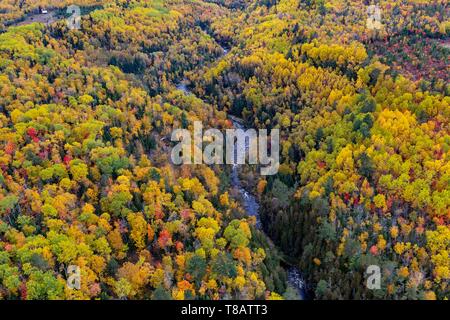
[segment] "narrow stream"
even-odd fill
[[[238,165],[234,164],[232,168],[231,177],[231,184],[233,188],[237,189],[239,195],[242,200],[241,203],[246,213],[250,216],[256,216],[256,228],[260,230],[264,233],[261,222],[259,209],[260,205],[255,196],[246,190],[242,185],[239,173]],[[296,292],[299,298],[303,300],[307,298],[307,290],[305,281],[300,270],[296,267],[291,266],[286,269],[288,280],[288,285],[292,287]],[[188,87],[189,80],[184,79],[176,85],[177,89],[181,91],[186,95],[191,95],[193,94]],[[240,120],[237,118],[229,116],[231,121],[232,121],[234,128],[241,129],[246,129]],[[235,161],[238,152],[245,153],[249,151],[249,142],[246,138],[245,145],[245,150],[235,148]],[[223,48],[223,55],[218,59],[222,58],[229,53],[229,50]]]
[[[242,199],[242,205],[249,216],[256,216],[256,227],[264,233],[261,222],[259,209],[260,205],[255,196],[243,188],[239,175],[238,165],[234,163],[232,170],[232,187],[237,189]],[[306,297],[306,286],[301,271],[295,267],[287,267],[288,284],[295,289],[300,299],[304,300]],[[235,148],[235,162],[238,153],[248,153],[249,149],[249,142],[246,138],[245,145],[245,150]],[[235,118],[231,117],[234,128],[241,129],[245,129],[243,125]]]
[[[259,208],[260,206],[256,199],[257,198],[243,188],[239,175],[238,164],[233,164],[232,169],[231,177],[231,181],[232,187],[237,189],[242,198],[242,204],[246,212],[250,216],[256,216],[256,227],[260,230],[262,230],[262,226],[259,213]],[[246,138],[244,148],[239,150],[240,149],[235,147],[234,162],[237,162],[237,154],[245,154],[249,149],[249,142]],[[243,125],[236,120],[235,118],[231,118],[234,128],[239,129],[245,129]],[[238,145],[238,147],[243,147],[242,145]]]

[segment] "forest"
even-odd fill
[[[450,298],[450,102],[449,67],[450,5],[446,0],[385,0],[376,2],[382,12],[381,29],[367,30],[367,8],[372,1],[336,0],[151,0],[77,1],[84,11],[79,31],[70,29],[63,18],[49,25],[34,23],[18,26],[18,22],[42,9],[63,10],[71,1],[33,0],[5,0],[0,5],[0,299],[15,300],[160,299],[165,300],[302,299],[289,280],[289,267],[299,268],[307,285],[305,297],[316,299],[411,299],[442,300]],[[219,130],[233,127],[230,116],[241,118],[247,128],[280,129],[280,171],[274,176],[261,176],[256,165],[241,167],[238,174],[246,189],[260,204],[261,229],[254,216],[249,215],[233,183],[231,167],[224,165],[175,165],[170,162],[170,135],[175,128],[193,129],[194,120]],[[381,289],[367,289],[366,270],[371,264],[382,267]],[[81,267],[81,288],[76,290],[66,287],[67,269],[71,264]]]

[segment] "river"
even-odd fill
[[[241,204],[248,216],[254,216],[256,219],[256,228],[260,230],[264,233],[259,212],[260,205],[256,197],[250,192],[245,189],[242,184],[241,179],[239,176],[239,165],[234,164],[232,168],[231,177],[231,186],[238,191],[241,200]],[[288,285],[292,287],[296,292],[299,298],[303,300],[307,298],[307,287],[301,271],[296,267],[291,266],[286,269],[288,281]],[[188,86],[189,81],[183,78],[175,87],[187,95],[194,95],[189,89]],[[230,116],[230,119],[235,129],[245,129],[243,121],[236,117]],[[236,159],[237,153],[247,153],[249,149],[249,141],[246,140],[244,149],[239,150],[235,147],[235,163]],[[231,51],[223,48],[223,53],[220,59],[226,56]],[[270,238],[266,234],[266,237]]]
[[[247,215],[256,217],[256,228],[264,233],[259,212],[260,205],[256,197],[242,186],[241,180],[239,176],[239,169],[237,163],[232,166],[231,181],[232,187],[237,189],[241,199],[241,203]],[[292,267],[287,268],[288,284],[295,290],[297,294],[303,301],[307,296],[307,291],[304,279],[301,272],[298,268],[290,266]],[[235,148],[235,163],[238,152],[248,154],[249,150],[249,142],[246,138],[244,149]],[[234,117],[230,117],[234,127],[238,129],[245,129],[245,128],[241,121]],[[266,237],[270,238],[266,234]]]

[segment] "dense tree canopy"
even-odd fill
[[[154,0],[79,1],[80,5],[103,5],[83,16],[80,30],[70,30],[63,20],[47,26],[37,23],[22,26],[8,25],[40,7],[64,8],[66,1],[8,1],[0,4],[0,75],[0,299],[268,299],[290,296],[281,260],[299,266],[306,276],[315,298],[445,299],[450,297],[450,161],[450,98],[448,52],[448,2],[381,0],[382,29],[367,30],[367,1],[309,0],[214,0],[208,1]],[[227,115],[241,116],[247,125],[257,128],[279,128],[281,133],[281,165],[278,175],[262,178],[249,166],[240,172],[261,202],[261,216],[264,230],[284,253],[280,252],[245,212],[231,188],[229,170],[226,166],[174,165],[170,162],[170,135],[174,128],[192,129],[196,119],[219,130],[231,127]],[[382,289],[368,291],[364,282],[366,267],[375,264],[383,269]],[[66,284],[68,265],[81,267],[81,290],[70,290]],[[193,95],[176,88],[184,78]]]

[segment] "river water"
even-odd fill
[[[256,220],[256,227],[262,231],[262,226],[259,213],[259,204],[254,196],[243,188],[239,175],[238,164],[233,164],[232,167],[231,179],[231,183],[233,188],[237,189],[238,193],[242,199],[242,204],[248,216],[255,216]],[[234,162],[237,163],[237,154],[246,154],[249,149],[249,142],[246,138],[244,146],[235,143],[234,156]],[[235,117],[230,118],[233,124],[234,128],[239,129],[244,129],[244,127]]]
[[[248,216],[254,216],[256,219],[256,228],[260,230],[264,233],[262,226],[259,209],[260,209],[260,205],[256,197],[245,189],[242,184],[239,174],[239,164],[234,164],[232,168],[231,177],[231,182],[232,188],[236,189],[241,199],[241,204]],[[305,282],[301,272],[297,267],[290,267],[286,269],[288,281],[288,285],[294,289],[300,299],[306,299],[307,295],[306,283]],[[192,95],[193,93],[189,90],[187,85],[189,81],[183,78],[175,87],[187,95]],[[235,161],[238,153],[247,153],[249,149],[249,141],[245,140],[245,146],[239,145],[235,149]],[[234,128],[239,129],[245,129],[245,128],[241,120],[235,117],[230,116],[230,120],[232,121]],[[222,58],[230,51],[224,48]]]
[[[247,215],[256,217],[256,228],[264,233],[262,226],[259,209],[260,205],[255,196],[243,187],[240,179],[238,165],[234,164],[232,168],[231,180],[233,188],[237,189],[241,199],[241,203]],[[298,296],[302,300],[306,298],[306,286],[301,271],[295,267],[287,268],[288,283],[296,292]],[[249,150],[249,142],[246,138],[245,143],[245,147],[241,145],[236,145],[239,147],[235,147],[234,162],[237,162],[237,154],[240,153],[248,154]],[[245,129],[242,123],[234,117],[230,117],[235,129]]]

